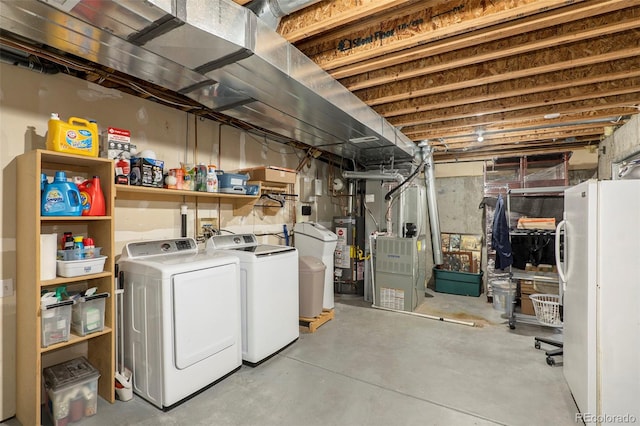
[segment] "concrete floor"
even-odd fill
[[[549,328],[520,324],[511,331],[500,312],[493,309],[484,296],[478,298],[437,294],[424,300],[428,311],[435,309],[466,321],[473,317],[478,323],[476,327],[445,322],[372,308],[360,298],[344,296],[336,298],[335,317],[312,334],[301,333],[299,340],[274,357],[255,368],[244,366],[236,373],[167,413],[162,412],[138,397],[128,402],[117,401],[112,405],[100,399],[97,415],[83,420],[82,425],[323,425],[528,425],[575,425],[576,408],[559,366],[546,366],[544,353],[533,346],[533,336],[553,333]],[[19,425],[15,418],[5,424]],[[468,312],[467,317],[459,315],[460,311]]]

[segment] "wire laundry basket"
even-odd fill
[[[528,297],[532,301],[537,320],[542,324],[551,327],[561,327],[562,323],[560,313],[560,302],[559,295],[547,294],[533,294]]]

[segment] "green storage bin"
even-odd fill
[[[459,272],[455,271],[441,270],[435,267],[433,268],[435,279],[435,290],[439,292],[459,295],[479,297],[482,291],[482,272],[478,273]]]

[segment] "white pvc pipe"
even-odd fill
[[[404,177],[398,172],[390,173],[379,173],[363,172],[347,171],[342,172],[343,178],[350,179],[378,180],[389,181],[394,180],[400,182],[404,181]]]
[[[378,309],[393,312],[409,315],[416,316],[424,318],[437,320],[443,322],[447,322],[452,323],[474,327],[476,323],[472,322],[469,322],[451,319],[443,317],[432,316],[430,315],[407,311],[405,311],[388,308],[372,305],[372,307]]]
[[[373,243],[372,242],[374,238],[373,234],[369,236],[369,238],[370,266],[371,273],[372,295],[372,304],[375,305],[376,303],[375,280],[375,272],[373,259],[374,257]]]

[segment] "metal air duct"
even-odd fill
[[[39,48],[54,49],[152,83],[191,98],[207,108],[273,132],[287,139],[294,140],[364,165],[388,164],[390,157],[395,164],[412,162],[415,144],[247,9],[227,0],[55,0],[37,1],[5,1],[0,8],[1,36],[28,41]]]
[[[279,24],[281,18],[318,2],[321,0],[254,0],[245,6],[251,10],[271,28],[275,30]]]
[[[419,145],[424,163],[424,173],[425,183],[427,190],[427,200],[430,224],[433,255],[435,265],[441,265],[443,262],[443,258],[439,220],[439,214],[437,205],[435,184],[434,161],[433,163],[432,149],[427,143],[423,141]]]

